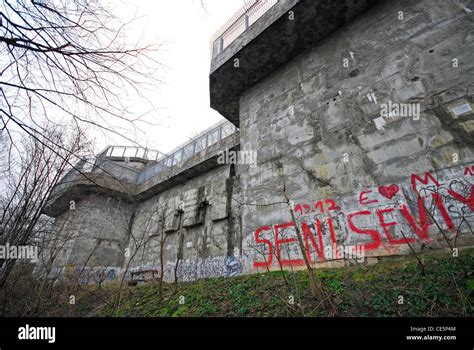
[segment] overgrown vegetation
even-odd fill
[[[274,272],[230,278],[213,278],[179,284],[176,294],[174,284],[163,284],[163,298],[159,297],[158,284],[146,284],[133,287],[126,287],[120,306],[114,309],[109,302],[119,286],[110,284],[99,288],[90,286],[84,287],[76,293],[76,302],[74,306],[69,305],[69,291],[56,287],[54,302],[50,302],[48,308],[42,311],[40,315],[61,316],[95,316],[190,317],[215,316],[236,317],[259,316],[267,317],[278,316],[288,317],[295,316],[326,316],[333,315],[333,310],[326,309],[313,298],[308,287],[308,271],[290,272],[279,272]],[[426,274],[422,276],[416,258],[390,258],[374,266],[366,267],[362,266],[334,269],[318,269],[316,272],[337,310],[336,316],[473,316],[474,280],[471,272],[465,273],[461,266],[467,271],[474,271],[474,249],[461,251],[458,257],[441,253],[420,256],[425,267]],[[283,273],[289,283],[285,283]],[[404,303],[399,303],[401,295]],[[16,303],[22,304],[17,298]]]

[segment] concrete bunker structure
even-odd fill
[[[306,253],[315,266],[345,266],[354,261],[349,252],[363,252],[365,265],[385,256],[410,254],[411,248],[420,251],[473,245],[474,220],[473,85],[474,61],[472,4],[467,1],[415,0],[254,0],[232,18],[214,37],[210,75],[211,106],[229,120],[206,131],[203,136],[179,148],[171,157],[149,157],[144,150],[124,151],[120,157],[107,153],[98,156],[86,171],[69,173],[52,194],[45,213],[56,218],[55,226],[64,243],[51,275],[79,270],[86,284],[101,278],[112,279],[123,273],[162,270],[164,280],[188,280],[216,276],[231,276],[275,269],[295,269],[305,267],[295,236],[295,224],[304,233]],[[218,162],[219,155],[225,150],[256,152],[257,165]],[[76,208],[70,211],[71,200]]]

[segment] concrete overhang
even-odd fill
[[[122,199],[126,202],[131,203],[137,203],[185,182],[189,179],[196,177],[222,165],[218,164],[218,159],[220,152],[226,149],[233,150],[238,150],[240,145],[239,133],[237,132],[221,140],[182,162],[175,165],[164,171],[160,172],[143,183],[135,183],[114,177],[108,173],[96,173],[92,172],[84,174],[79,173],[69,176],[57,185],[53,189],[43,210],[43,213],[52,217],[56,217],[69,208],[71,201],[78,202],[90,194],[103,194]]]
[[[222,151],[227,150],[238,150],[240,146],[240,134],[237,132],[225,138],[190,158],[166,170],[137,186],[136,195],[137,200],[141,201],[151,197],[175,186],[184,183],[188,180],[205,173],[212,169],[222,165],[218,164],[218,158]]]
[[[43,213],[51,217],[55,217],[59,215],[70,208],[71,201],[78,202],[90,194],[103,194],[122,199],[127,202],[133,202],[134,198],[135,188],[134,184],[117,179],[107,174],[101,173],[78,173],[73,176],[69,176],[69,181],[61,182],[54,187],[43,209]]]
[[[210,80],[210,106],[217,111],[239,128],[239,97],[244,91],[264,78],[269,74],[340,27],[344,26],[378,0],[280,0],[227,47],[221,52],[213,56],[211,61]],[[238,68],[234,65],[238,58]]]

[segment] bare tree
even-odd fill
[[[163,296],[163,292],[164,268],[165,263],[164,258],[165,247],[167,236],[165,231],[166,227],[166,213],[168,208],[166,203],[163,209],[162,209],[159,221],[159,244],[160,248],[159,252],[160,266],[158,285],[159,294],[160,300]]]
[[[42,215],[47,200],[53,188],[70,168],[69,164],[73,159],[75,154],[79,154],[87,148],[83,141],[83,132],[77,128],[72,137],[68,138],[57,128],[50,127],[46,136],[58,146],[52,150],[36,138],[32,137],[28,140],[24,140],[21,145],[16,145],[17,149],[21,151],[17,156],[15,166],[6,171],[2,179],[5,190],[2,194],[3,211],[1,219],[3,230],[2,243],[12,246],[35,245],[42,239],[50,224],[50,219]],[[0,288],[4,285],[16,261],[12,259],[0,260]],[[8,148],[9,139],[2,143],[2,149]]]
[[[284,168],[282,163],[280,161],[278,164],[278,171],[282,178],[283,182],[283,187],[282,192],[285,199],[289,207],[292,220],[294,224],[298,245],[308,272],[309,282],[311,292],[314,298],[318,299],[323,306],[326,307],[331,306],[334,313],[335,307],[332,302],[331,298],[328,294],[324,289],[322,284],[318,277],[315,274],[308,257],[306,254],[305,247],[303,239],[303,235],[300,230],[297,223],[296,217],[292,203],[288,195]]]
[[[13,148],[18,141],[13,134],[43,136],[45,145],[52,150],[57,150],[54,140],[48,138],[47,128],[40,122],[46,119],[49,126],[53,124],[60,126],[75,125],[84,129],[85,124],[120,135],[133,142],[131,137],[115,128],[118,123],[125,123],[129,135],[137,131],[136,121],[145,121],[132,115],[123,101],[135,94],[142,101],[146,98],[142,92],[147,83],[155,84],[154,74],[159,64],[151,55],[155,47],[138,44],[128,45],[125,38],[126,24],[122,23],[109,9],[97,1],[77,0],[64,1],[42,0],[4,0],[0,5],[0,76],[0,129]]]
[[[305,244],[305,235],[301,230],[298,224],[292,200],[287,188],[287,176],[282,162],[278,160],[277,167],[277,173],[280,180],[276,187],[259,187],[260,190],[265,190],[277,193],[279,197],[283,197],[283,200],[272,201],[267,203],[253,203],[243,202],[235,198],[231,199],[242,207],[265,207],[279,205],[283,204],[288,208],[291,219],[294,226],[298,250],[302,257],[305,266],[308,271],[309,289],[313,297],[318,300],[320,305],[329,310],[332,314],[336,314],[337,311],[334,303],[318,277],[314,272],[314,268],[307,254]],[[248,247],[265,258],[268,254],[257,245]],[[282,263],[278,254],[274,250],[272,256],[276,260],[281,271],[283,271]],[[297,291],[296,284],[292,289],[284,274],[282,274],[284,281],[290,291]],[[269,265],[266,265],[267,271],[270,271]],[[273,239],[277,238],[274,235]],[[293,272],[293,267],[290,268]],[[287,251],[289,256],[289,249]]]
[[[178,288],[178,282],[179,278],[178,274],[179,266],[180,263],[183,258],[183,254],[184,232],[184,223],[186,219],[185,217],[184,219],[184,210],[181,208],[177,210],[177,214],[179,215],[178,234],[178,238],[177,253],[176,260],[174,268],[174,283],[175,293],[177,292]]]

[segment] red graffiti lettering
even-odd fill
[[[427,185],[429,181],[433,182],[438,188],[440,186],[437,180],[428,172],[426,172],[423,179],[416,175],[417,174],[412,174],[411,177],[411,184],[413,191],[417,194],[418,194],[417,185],[416,186],[416,181],[418,181],[426,185]]]
[[[412,216],[409,210],[406,205],[401,205],[400,208],[401,213],[412,228],[415,234],[417,234],[420,239],[425,240],[429,240],[428,230],[432,223],[428,221],[426,209],[424,203],[424,197],[419,197],[418,202],[418,213],[419,219]],[[418,226],[418,222],[420,225],[422,226]]]
[[[388,227],[393,227],[397,225],[397,222],[386,222],[385,219],[384,214],[393,212],[396,209],[392,208],[386,208],[388,209],[383,209],[377,210],[377,214],[379,218],[382,228],[390,244],[403,244],[410,243],[415,241],[415,239],[411,238],[406,238],[394,239],[391,235],[388,229]]]
[[[324,261],[323,245],[323,241],[321,225],[320,221],[316,219],[317,233],[319,242],[319,246],[316,242],[315,238],[307,224],[305,223],[302,224],[302,229],[305,243],[306,255],[311,262],[311,253],[310,249],[309,240],[310,240],[318,256],[318,260]]]
[[[295,215],[298,211],[299,212],[301,216],[303,213],[302,205],[301,204],[297,204],[295,207],[294,212],[295,210]]]
[[[318,201],[316,204],[315,209],[319,209],[320,213],[324,213],[323,201],[322,203],[322,201]]]
[[[376,203],[379,201],[377,200],[369,200],[366,195],[373,192],[371,190],[367,190],[360,193],[359,198],[359,203],[362,205],[367,205],[372,203]]]
[[[443,203],[441,196],[437,193],[433,193],[433,198],[443,218],[447,225],[449,230],[455,230],[455,226],[446,209]]]
[[[474,211],[474,186],[471,185],[471,189],[470,196],[466,198],[462,196],[458,193],[452,190],[448,190],[448,192],[452,197],[461,202],[465,204],[469,207],[471,211]]]
[[[293,222],[281,224],[274,226],[275,234],[275,242],[276,256],[278,261],[281,266],[297,266],[305,264],[303,259],[295,259],[285,260],[281,258],[281,246],[287,244],[291,243],[296,241],[295,237],[287,238],[279,240],[279,235],[281,228],[293,227],[295,226]]]
[[[303,204],[304,212],[306,214],[308,214],[311,210],[311,209],[310,205],[306,204]]]
[[[367,210],[368,211],[361,211],[349,214],[348,217],[348,222],[350,229],[356,233],[362,234],[366,234],[371,236],[373,241],[372,243],[368,243],[364,245],[363,244],[364,250],[372,250],[378,248],[381,244],[381,239],[379,234],[378,231],[374,230],[366,229],[361,229],[355,226],[351,219],[356,216],[371,215],[371,212]]]
[[[466,175],[473,176],[474,174],[474,165],[470,167],[469,166],[465,168],[464,172],[464,176],[468,176]]]
[[[346,217],[346,222],[349,232],[369,236],[360,247],[366,250],[373,250],[381,247],[383,234],[387,237],[388,244],[398,245],[411,243],[418,240],[426,241],[430,240],[429,231],[435,222],[433,217],[430,213],[433,208],[441,216],[449,230],[455,230],[456,226],[443,200],[443,196],[447,196],[467,206],[470,210],[474,212],[474,185],[470,186],[470,193],[466,196],[465,190],[449,189],[459,182],[451,182],[449,186],[442,186],[431,173],[427,172],[422,175],[411,174],[411,187],[417,198],[417,209],[412,210],[407,204],[399,205],[399,215],[396,207],[386,207],[372,210],[363,210],[340,216],[331,213],[331,217],[324,219],[320,218],[320,214],[328,213],[335,210],[342,210],[333,199],[325,199],[314,202],[297,204],[293,210],[300,215],[314,213],[314,225],[303,222],[301,228],[304,248],[307,258],[312,262],[325,260],[324,249],[324,220],[326,220],[331,242],[335,248],[338,244],[333,220],[337,218],[337,229],[341,226],[340,219]],[[255,233],[255,241],[265,247],[265,261],[254,261],[254,267],[268,267],[272,265],[274,251],[280,266],[299,266],[304,265],[304,259],[297,259],[302,256],[282,257],[282,248],[288,249],[290,245],[299,243],[292,229],[291,236],[283,235],[285,227],[295,229],[295,224],[291,222],[275,225],[273,229],[275,234],[275,242],[261,237],[262,232],[272,230],[270,226],[263,226],[258,228]],[[400,187],[396,184],[378,186],[378,191],[380,195],[390,200],[400,193]],[[371,204],[382,202],[381,196],[376,199],[372,197],[373,190],[366,190],[359,193],[359,204],[365,206]],[[400,230],[402,224],[390,215],[394,213],[403,217],[411,230],[409,238],[403,231],[403,237],[398,236],[396,229]],[[363,225],[361,219],[376,213],[379,224]],[[474,166],[464,168],[464,176],[474,176]],[[427,198],[425,192],[431,193],[432,199],[429,210],[425,205]],[[343,236],[346,237],[347,231],[342,230]],[[302,251],[292,249],[293,254]],[[355,218],[359,218],[360,225],[356,223]],[[336,258],[339,258],[337,249],[335,249]],[[442,195],[439,191],[444,191]]]
[[[259,236],[262,231],[266,231],[271,230],[271,226],[262,226],[257,229],[255,233],[255,241],[258,243],[263,243],[267,245],[269,249],[268,258],[269,259],[263,262],[254,262],[254,267],[264,267],[271,266],[272,264],[273,252],[273,248],[272,244],[269,240],[265,239],[260,239]]]
[[[332,218],[329,218],[328,221],[329,231],[330,229],[331,240],[333,244],[333,245],[337,245],[337,240],[335,234]],[[335,257],[338,258],[339,258],[339,255],[336,248],[335,253]]]
[[[325,213],[325,210],[330,211],[337,210],[341,210],[340,206],[338,206],[334,200],[330,199],[325,199],[327,200],[320,200],[315,203],[313,209],[312,209],[311,205],[305,203],[297,204],[294,209],[295,213],[299,213],[299,215],[308,214],[311,212],[319,211],[317,212],[322,213],[320,214]],[[325,208],[325,203],[327,206],[326,210]]]
[[[341,208],[340,207],[336,205],[335,201],[331,199],[329,199],[325,200],[325,203],[328,204],[328,209],[327,209],[328,211],[337,210],[341,210]]]

